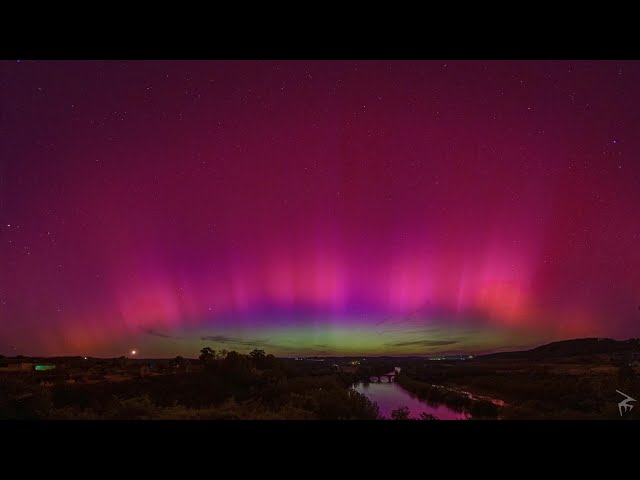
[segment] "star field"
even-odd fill
[[[277,355],[322,354],[396,355],[523,348],[545,341],[584,336],[635,337],[640,329],[640,61],[46,61],[0,61],[0,354],[123,355],[135,348],[141,356],[195,355],[204,345],[245,351],[259,346]]]

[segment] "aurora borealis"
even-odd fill
[[[640,337],[640,61],[0,61],[0,354],[120,356],[136,347],[142,356],[195,356],[202,346],[248,351],[256,347],[277,355],[426,355],[438,352],[480,352],[532,346],[547,341],[587,336]]]

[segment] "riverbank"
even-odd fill
[[[488,399],[477,397],[465,392],[452,389],[442,386],[429,384],[412,378],[405,373],[396,376],[396,382],[406,390],[414,395],[419,399],[429,403],[438,403],[443,404],[455,410],[467,412],[474,418],[497,418],[499,414],[500,410],[499,402],[492,401]]]

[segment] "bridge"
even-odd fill
[[[387,378],[387,383],[390,383],[395,380],[400,370],[401,369],[397,368],[393,371],[385,374],[379,375],[372,375],[370,376],[370,380],[376,378],[376,382],[382,382],[382,378]]]

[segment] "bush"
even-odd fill
[[[400,407],[396,409],[391,412],[391,419],[396,420],[408,420],[410,419],[409,414],[410,416],[409,408],[405,406],[404,407]]]

